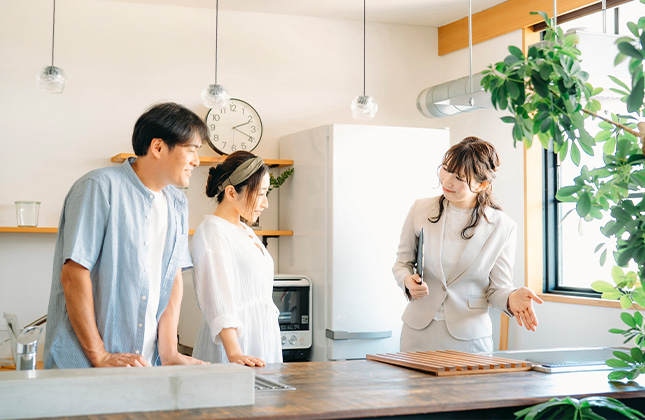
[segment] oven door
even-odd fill
[[[281,334],[281,341],[283,350],[300,349],[311,349],[312,341],[311,304],[311,287],[308,279],[298,278],[277,278],[274,280],[273,295],[273,300],[279,311],[279,323]]]

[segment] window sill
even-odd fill
[[[612,301],[604,299],[598,298],[578,297],[566,295],[557,294],[553,293],[541,293],[537,295],[546,302],[550,302],[582,305],[591,306],[605,307],[610,308],[621,308],[619,301]]]

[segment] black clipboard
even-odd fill
[[[418,239],[417,249],[416,272],[420,277],[422,282],[423,280],[424,255],[424,230],[422,226]]]

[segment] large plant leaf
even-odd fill
[[[549,90],[547,82],[542,79],[541,78],[538,73],[532,73],[530,78],[532,83],[535,90],[539,95],[543,97],[547,97],[549,93]]]
[[[635,420],[645,418],[645,417],[642,413],[627,406],[620,401],[612,398],[606,397],[594,396],[585,398],[585,402],[594,407],[600,407],[612,410],[620,413],[626,417]]]
[[[612,291],[610,292],[603,292],[601,298],[607,300],[614,300],[619,299],[622,295],[623,294],[619,291]]]
[[[628,56],[634,58],[641,60],[643,59],[643,56],[640,51],[637,50],[631,43],[627,42],[619,42],[617,46],[618,46],[619,51]]]
[[[635,327],[636,325],[635,321],[632,315],[627,312],[622,312],[620,316],[624,323],[630,327]],[[615,355],[620,358],[617,353],[621,353],[619,352],[614,352],[614,356]]]
[[[616,77],[611,75],[608,75],[608,76],[612,81],[626,90],[629,90],[629,88],[626,84]]]
[[[577,166],[581,165],[580,164],[581,159],[581,155],[579,150],[575,143],[571,142],[571,159],[573,163]]]
[[[524,60],[525,58],[523,53],[522,50],[515,46],[512,46],[512,45],[508,47],[509,52],[514,56],[520,60]]]
[[[632,306],[632,302],[631,300],[628,296],[624,295],[623,294],[620,298],[620,304],[622,309],[627,309],[631,307]]]
[[[617,284],[622,280],[625,275],[624,271],[620,267],[616,266],[613,266],[611,270],[610,274],[613,281]]]
[[[627,368],[631,366],[626,362],[622,360],[618,359],[610,359],[606,361],[606,365],[610,367],[619,369],[622,368]]]
[[[628,371],[614,371],[608,374],[608,379],[613,380],[621,380],[627,377],[629,373]]]
[[[577,212],[580,217],[584,217],[589,213],[591,206],[591,201],[588,193],[586,192],[585,192],[581,194],[576,205],[576,210]]]
[[[644,79],[641,77],[636,83],[633,89],[628,98],[627,103],[627,110],[630,112],[634,112],[638,111],[643,104],[644,92]]]
[[[614,292],[615,290],[614,286],[607,282],[600,280],[592,282],[591,287],[594,291],[602,293],[603,292]]]

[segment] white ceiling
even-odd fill
[[[366,0],[366,19],[370,22],[417,25],[438,27],[467,16],[468,12],[468,0]],[[251,12],[306,16],[339,19],[362,20],[363,1],[359,0],[219,0],[220,12],[228,10]],[[129,2],[204,8],[215,8],[215,0],[113,0]],[[471,0],[473,14],[503,2],[506,0]]]

